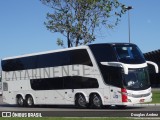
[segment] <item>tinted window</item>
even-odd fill
[[[106,66],[101,64],[100,62],[110,62],[117,61],[116,54],[115,56],[114,49],[113,50],[112,46],[105,44],[100,44],[96,45],[91,45],[90,47],[93,54],[96,60],[101,72],[105,83],[108,84],[119,84],[115,86],[120,86],[122,85],[117,82],[120,79],[113,78],[117,76],[115,75],[114,74],[114,73],[112,69],[114,69],[114,67]],[[111,79],[115,79],[113,80],[111,82]],[[115,74],[117,74],[116,72]]]
[[[111,85],[118,87],[123,87],[122,78],[122,69],[118,67],[104,66],[105,65],[101,66],[102,73],[104,80],[105,83]]]
[[[55,78],[56,79],[47,78],[45,79],[34,79],[30,81],[31,83],[31,88],[35,90],[47,90],[58,89],[62,89],[63,87],[63,79],[59,79]]]
[[[102,62],[106,62],[117,61],[117,59],[113,49],[110,45],[103,44],[100,44],[96,45],[91,45],[90,47],[92,52],[95,57],[95,58],[98,63]]]
[[[118,60],[121,62],[131,64],[137,64],[144,63],[145,61],[143,54],[141,52],[137,46],[133,45],[115,45],[114,48],[117,54]]]
[[[22,70],[27,69],[36,68],[37,64],[36,65],[37,61],[37,57],[35,56],[31,57],[27,57],[14,59],[6,60],[2,61],[2,70],[5,71],[11,71]]]
[[[50,90],[65,89],[75,89],[90,88],[97,88],[99,87],[98,82],[95,78],[91,78],[76,76],[72,76],[74,77],[68,77],[52,78],[38,79],[34,79],[30,80],[31,86],[32,89],[35,90]]]
[[[118,67],[111,67],[108,72],[110,80],[109,78],[109,84],[114,86],[122,88],[123,86],[123,84],[122,79],[123,81],[122,76],[122,68],[118,68],[120,67],[116,68]]]
[[[18,70],[33,69],[39,68],[52,67],[68,65],[76,64],[80,64],[92,66],[92,63],[88,54],[87,50],[83,49],[77,49],[79,50],[74,50],[61,52],[45,54],[33,56],[20,58],[7,60],[3,60],[2,63],[2,67],[3,71],[14,71]]]
[[[52,67],[61,66],[65,65],[69,65],[70,63],[70,52],[68,51],[64,52],[60,52],[47,54],[41,55],[38,56],[38,64],[37,68]]]
[[[78,76],[74,76],[72,79],[73,79],[73,88],[75,89],[88,88],[98,88],[99,86],[97,80],[94,78],[82,77]]]
[[[92,66],[92,62],[91,61],[88,53],[87,50],[84,49],[81,49],[77,50],[71,51],[72,55],[71,53],[71,63],[74,64],[80,64],[85,65]]]
[[[148,73],[148,69],[146,68],[140,68],[138,69],[129,69],[128,74],[129,75],[124,75],[124,79],[122,80],[124,80],[124,84],[127,89],[132,90],[144,90],[150,87],[150,83]]]

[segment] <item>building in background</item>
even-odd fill
[[[153,87],[157,87],[155,88],[160,87],[160,71],[157,75],[157,73],[155,73],[154,67],[150,65],[148,65],[149,67],[150,79],[152,88]],[[144,53],[145,58],[146,60],[155,62],[158,66],[159,68],[159,72],[160,70],[160,49],[146,53]]]
[[[0,95],[2,95],[2,88],[1,75],[1,69],[0,71]]]

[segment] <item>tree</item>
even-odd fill
[[[111,29],[115,27],[118,23],[120,21],[121,15],[125,13],[126,11],[125,6],[117,0],[40,0],[42,3],[52,8],[53,9],[53,13],[47,13],[47,22],[45,22],[47,29],[54,33],[58,32],[64,35],[67,39],[68,47],[76,46],[93,42],[96,38],[95,33],[95,29],[99,27],[104,26],[109,29]],[[57,44],[61,46],[64,46],[64,41],[58,38],[57,40]]]

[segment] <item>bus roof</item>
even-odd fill
[[[93,44],[81,46],[68,48],[63,49],[53,50],[41,52],[34,53],[21,55],[9,57],[4,58],[1,60],[6,60],[20,58],[32,56],[46,54],[57,52],[68,51],[69,50],[80,49],[84,49],[88,48],[88,46],[100,45],[103,44],[112,46],[117,45],[135,45],[131,43],[99,43],[97,44]]]
[[[34,53],[21,55],[9,57],[4,58],[1,60],[6,60],[13,59],[26,57],[40,55],[52,53],[65,51],[77,49],[85,49],[89,47],[87,46],[78,46],[78,47],[64,48],[65,49],[52,50],[41,52]]]

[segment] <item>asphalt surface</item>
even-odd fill
[[[9,112],[13,115],[26,115],[32,113],[36,113],[36,115],[40,114],[40,116],[51,117],[138,117],[136,116],[145,117],[160,117],[160,104],[144,104],[140,105],[128,106],[124,109],[118,109],[114,106],[110,107],[111,108],[95,109],[78,109],[73,106],[52,106],[54,105],[49,106],[43,105],[45,106],[35,106],[31,108],[25,107],[18,107],[14,105],[9,105],[2,102],[2,98],[0,95],[0,116],[3,116],[3,112]],[[149,115],[151,116],[146,116]]]

